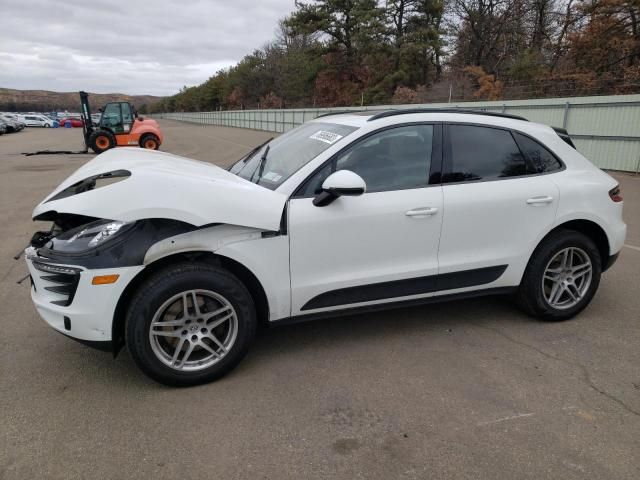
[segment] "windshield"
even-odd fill
[[[274,190],[298,170],[325,150],[358,128],[356,127],[337,124],[312,122],[303,125],[292,130],[269,142],[239,161],[231,167],[230,172],[259,185]]]

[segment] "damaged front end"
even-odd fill
[[[75,216],[67,214],[53,219],[53,227],[48,231],[36,232],[25,251],[25,255],[32,287],[31,296],[40,316],[53,328],[69,337],[99,349],[110,351],[115,355],[125,340],[113,332],[113,321],[118,302],[127,286],[144,268],[144,257],[150,246],[164,239],[193,230],[193,225],[166,219],[148,219],[129,222]]]
[[[142,265],[146,253],[150,246],[166,238],[195,230],[193,226],[185,223],[167,219],[148,219],[129,222],[70,215],[66,214],[56,217],[50,230],[35,232],[30,243],[31,250],[40,258],[57,263],[70,263],[90,269],[113,268],[138,265]]]
[[[103,153],[80,168],[34,208],[32,217],[35,221],[52,222],[51,229],[36,232],[24,252],[32,283],[31,296],[40,316],[55,330],[79,341],[116,352],[122,346],[124,339],[116,321],[119,303],[127,294],[128,288],[145,268],[145,257],[152,247],[163,242],[173,246],[173,238],[194,231],[222,224],[259,231],[279,231],[287,196],[256,185],[215,166],[161,152],[133,149],[122,152],[114,149]],[[204,247],[213,249],[215,245],[211,242]]]

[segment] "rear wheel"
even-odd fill
[[[594,242],[588,237],[580,232],[569,230],[559,230],[551,235],[540,244],[534,253],[525,271],[518,293],[518,302],[526,312],[544,320],[557,321],[569,319],[584,309],[590,302],[598,287],[602,270],[600,254]]]
[[[252,297],[242,283],[228,271],[208,264],[180,263],[163,269],[145,281],[131,301],[126,320],[126,338],[128,347],[137,365],[151,378],[161,383],[172,386],[190,386],[212,381],[224,375],[236,366],[246,354],[256,329],[256,317]]]
[[[113,134],[107,131],[95,131],[89,138],[89,146],[95,153],[99,154],[111,148],[115,147],[116,143],[115,138]]]
[[[146,134],[141,137],[140,142],[140,147],[142,148],[156,150],[159,148],[160,144],[159,139],[155,135],[151,134]]]

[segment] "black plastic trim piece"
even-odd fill
[[[325,113],[314,117],[314,120],[320,118],[322,118],[336,115],[349,114],[354,114],[366,112],[366,110],[340,110],[342,111],[337,111]]]
[[[525,117],[510,114],[467,109],[457,108],[413,108],[411,109],[400,109],[381,112],[370,117],[367,121],[371,121],[392,116],[408,114],[431,113],[447,113],[468,114],[488,116],[499,117],[525,121],[529,121]]]
[[[77,268],[61,265],[51,264],[46,262],[41,259],[36,260],[34,259],[31,264],[39,271],[51,274],[40,276],[41,279],[52,283],[56,283],[59,285],[45,286],[44,289],[61,295],[66,295],[67,299],[51,301],[52,304],[65,307],[70,306],[74,298],[79,283],[81,270]]]
[[[67,296],[71,295],[74,291],[76,286],[74,283],[65,283],[64,285],[56,286],[52,286],[44,287],[44,289],[49,291],[63,295],[67,295]]]
[[[49,281],[49,282],[65,284],[69,285],[73,283],[73,277],[72,275],[69,279],[70,275],[66,274],[54,274],[56,275],[41,276],[40,278],[43,280]]]
[[[276,327],[305,322],[336,317],[361,314],[400,308],[432,304],[470,298],[497,295],[507,295],[515,293],[518,287],[498,287],[458,293],[422,298],[396,301],[378,304],[354,307],[348,307],[341,309],[293,316],[273,321],[268,325]]]
[[[66,337],[82,344],[101,351],[108,352],[113,352],[112,345],[112,341],[92,341],[88,340],[80,339],[59,331],[54,330]]]
[[[498,279],[504,272],[508,265],[500,265],[456,272],[364,285],[333,290],[326,292],[314,297],[304,304],[301,310],[307,310],[359,303],[428,293],[445,290],[475,286],[490,283]]]
[[[616,254],[609,256],[605,263],[603,264],[602,268],[602,272],[606,271],[614,265],[617,260],[619,256],[620,252],[616,253]]]

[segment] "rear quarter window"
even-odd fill
[[[555,155],[550,152],[547,148],[529,137],[517,132],[512,132],[516,140],[520,149],[524,155],[528,163],[529,173],[544,173],[562,170],[562,164]]]

